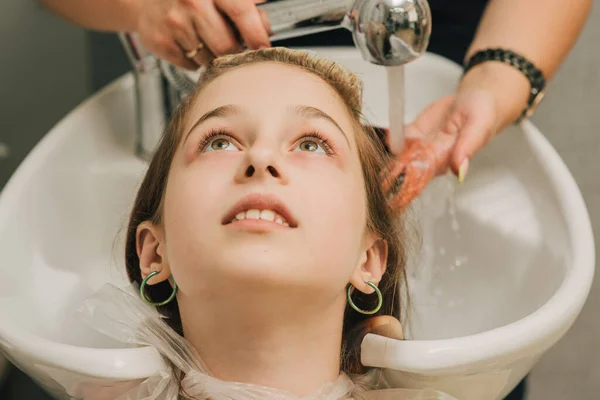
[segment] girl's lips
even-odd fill
[[[288,226],[271,221],[259,219],[245,219],[243,220],[235,220],[229,224],[227,226],[237,230],[240,230],[253,232],[260,233],[286,229],[292,229]]]
[[[255,193],[247,196],[238,201],[226,214],[222,220],[223,225],[230,224],[238,219],[236,218],[243,214],[244,216],[243,220],[255,220],[271,222],[274,224],[278,224],[277,220],[279,216],[282,221],[288,224],[292,228],[297,227],[298,223],[291,213],[282,201],[274,195],[266,194],[261,194]]]

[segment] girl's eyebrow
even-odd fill
[[[197,126],[211,118],[221,117],[221,118],[242,113],[243,111],[240,107],[232,104],[220,106],[206,113],[200,117],[188,131],[185,136],[184,142],[188,138],[190,134]]]
[[[329,115],[323,111],[317,108],[311,106],[301,105],[296,105],[290,107],[293,112],[302,116],[307,117],[313,119],[323,119],[333,124],[345,138],[346,142],[350,145],[347,135],[337,122]]]

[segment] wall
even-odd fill
[[[33,146],[58,120],[90,94],[90,76],[87,35],[84,30],[66,24],[50,14],[34,0],[1,0],[0,6],[0,143],[5,143],[0,148],[0,189],[4,184],[16,167]]]
[[[90,94],[88,44],[86,33],[78,28],[69,26],[51,15],[36,2],[28,0],[1,0],[0,5],[0,190],[21,161],[30,150],[58,120]],[[0,355],[0,376],[4,370],[5,362]],[[0,397],[5,398],[1,389]]]
[[[533,120],[552,143],[570,169],[580,188],[587,205],[595,235],[596,252],[600,250],[600,68],[600,6],[596,1],[592,13],[577,44],[551,83],[547,97],[541,105]],[[580,317],[562,341],[549,352],[536,367],[532,375],[529,400],[600,399],[600,323],[600,272],[597,272],[590,296]]]

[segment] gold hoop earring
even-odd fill
[[[369,281],[365,283],[373,288],[378,297],[378,303],[375,309],[369,311],[363,310],[356,306],[351,297],[351,289],[353,288],[352,284],[349,285],[347,291],[347,298],[348,302],[352,309],[362,314],[367,315],[372,315],[378,312],[381,308],[383,304],[383,299],[382,294],[378,287],[373,283],[373,282]]]
[[[153,277],[159,273],[159,271],[153,271],[146,276],[141,283],[139,291],[141,296],[142,300],[151,305],[156,307],[163,306],[171,302],[175,297],[178,290],[178,287],[172,275],[168,278],[173,282],[173,290],[169,298],[161,302],[155,302],[149,299],[145,293],[145,289],[148,281]]]

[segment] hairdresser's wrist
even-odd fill
[[[122,19],[121,23],[122,25],[121,31],[128,32],[136,32],[138,29],[138,23],[140,16],[142,5],[142,0],[119,0],[119,8]]]
[[[530,90],[530,84],[527,78],[517,69],[509,65],[499,62],[490,62],[482,63],[471,68],[463,77],[458,88],[458,92],[465,91],[486,91],[493,97],[496,110],[496,120],[494,123],[494,131],[498,132],[516,121],[526,107]]]

